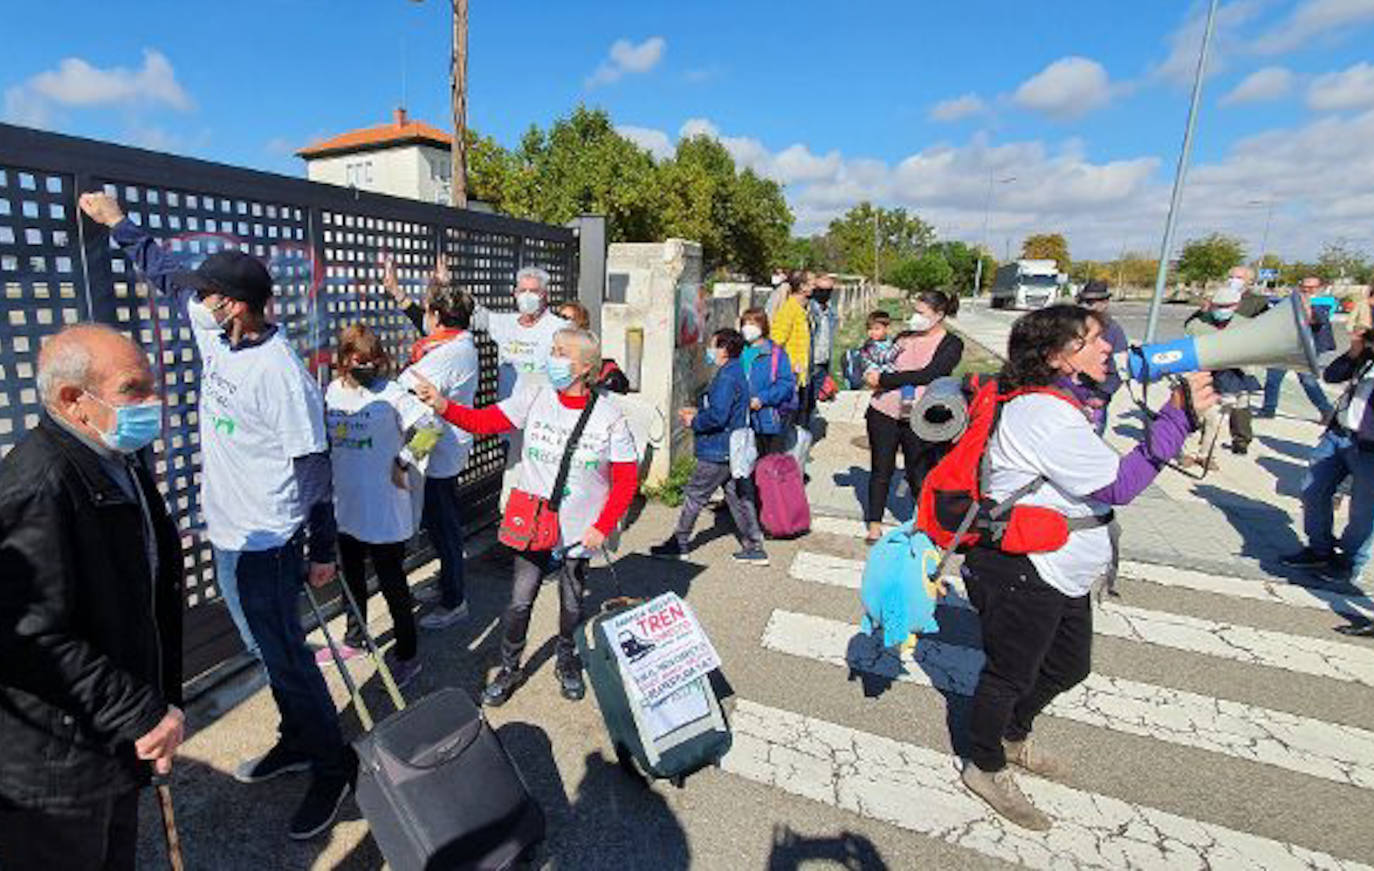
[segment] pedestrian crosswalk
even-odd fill
[[[1366,868],[1374,840],[1363,827],[1338,827],[1317,808],[1303,806],[1296,795],[1323,796],[1333,811],[1359,808],[1365,821],[1374,809],[1374,705],[1344,704],[1345,699],[1374,702],[1374,644],[1322,638],[1312,624],[1328,615],[1334,623],[1374,616],[1370,598],[1238,577],[1223,577],[1142,562],[1124,562],[1120,573],[1129,582],[1184,594],[1141,597],[1153,608],[1110,601],[1096,605],[1093,630],[1154,664],[1137,668],[1133,656],[1117,656],[1051,705],[1044,717],[1069,722],[1108,743],[1115,734],[1150,743],[1151,755],[1192,754],[1202,777],[1285,784],[1285,789],[1253,797],[1267,812],[1241,815],[1222,813],[1166,788],[1149,793],[1150,801],[1117,793],[1112,784],[1150,779],[1150,757],[1122,762],[1139,768],[1122,779],[1106,778],[1102,793],[1020,774],[1023,789],[1057,824],[1046,834],[1024,831],[998,817],[960,784],[959,761],[945,747],[915,740],[871,731],[863,715],[816,717],[802,699],[793,705],[742,695],[734,710],[735,747],[723,762],[726,772],[996,859],[1035,868]],[[965,705],[976,687],[983,660],[974,611],[956,577],[938,612],[945,630],[903,654],[860,632],[858,595],[864,565],[834,539],[861,539],[867,528],[858,521],[818,516],[808,537],[786,564],[791,585],[780,587],[758,638],[761,650],[813,671],[815,693],[838,678],[851,696],[841,710],[868,704],[854,675],[899,694],[938,691],[944,699],[912,706],[912,716],[946,720],[942,702]],[[1289,813],[1310,816],[1310,826],[1275,825],[1271,809],[1290,803]],[[1237,603],[1218,621],[1218,608],[1198,606],[1215,595]],[[849,614],[836,614],[837,590],[854,594]],[[1301,616],[1291,632],[1274,630],[1285,612]],[[1321,691],[1343,697],[1308,707]]]

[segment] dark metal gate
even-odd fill
[[[197,415],[199,365],[187,323],[164,299],[154,298],[102,227],[80,217],[78,194],[102,188],[117,195],[130,219],[166,241],[192,266],[211,251],[234,246],[267,261],[276,281],[275,318],[304,359],[325,380],[335,337],[343,326],[362,319],[382,336],[394,358],[403,361],[415,331],[381,288],[380,255],[390,254],[404,283],[420,287],[441,250],[454,274],[484,306],[508,310],[515,271],[531,264],[549,271],[554,299],[576,299],[578,244],[572,230],[163,154],[0,124],[0,283],[5,297],[0,325],[0,456],[35,425],[40,408],[34,377],[38,350],[45,336],[77,321],[96,320],[119,328],[147,349],[164,392],[169,426],[154,448],[159,485],[184,535],[186,590],[185,674],[189,681],[241,650],[216,585],[209,543],[198,534],[200,462]],[[471,524],[494,515],[504,458],[498,440],[479,437],[460,482]],[[479,334],[482,374],[478,404],[495,400],[495,345]]]

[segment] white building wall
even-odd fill
[[[439,152],[447,159],[447,153],[427,146],[408,145],[399,147],[309,159],[307,166],[307,176],[310,180],[414,199],[435,202],[435,185],[431,178],[433,161],[422,152]]]

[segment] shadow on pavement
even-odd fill
[[[1273,475],[1275,482],[1275,492],[1281,495],[1297,498],[1301,496],[1303,482],[1307,472],[1307,464],[1285,460],[1275,457],[1261,457],[1256,460],[1258,466]]]
[[[795,871],[814,862],[823,863],[852,871],[884,871],[889,867],[870,838],[846,830],[835,836],[810,837],[798,833],[788,825],[774,825],[773,844],[767,866],[768,871]]]
[[[547,835],[544,844],[536,852],[532,864],[538,868],[555,859],[559,867],[585,869],[653,868],[657,871],[677,871],[690,867],[690,852],[683,827],[661,795],[597,752],[585,756],[585,774],[571,797],[555,761],[549,737],[544,730],[527,722],[502,725],[496,732],[508,753],[519,762],[520,771],[546,816]]]
[[[900,465],[893,478],[886,502],[887,509],[902,523],[911,519],[915,512],[915,500],[908,487],[901,488],[904,495],[898,497],[894,491],[905,478]],[[867,506],[870,474],[869,470],[856,466],[851,466],[848,471],[836,472],[833,477],[833,481],[837,486],[852,488],[857,505]]]
[[[1266,447],[1275,452],[1302,462],[1305,464],[1312,450],[1313,445],[1309,443],[1302,443],[1266,435],[1258,435],[1257,440]]]
[[[1241,555],[1257,560],[1265,572],[1280,577],[1292,577],[1293,573],[1279,563],[1279,559],[1285,553],[1297,550],[1303,545],[1293,527],[1293,517],[1286,511],[1235,492],[1204,483],[1195,486],[1195,494],[1220,510],[1232,526],[1242,537]]]

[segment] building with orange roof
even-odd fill
[[[352,130],[312,144],[295,152],[307,162],[307,177],[311,180],[397,196],[446,204],[451,202],[450,176],[452,135],[429,124],[408,118],[404,108],[397,108],[390,123]]]

